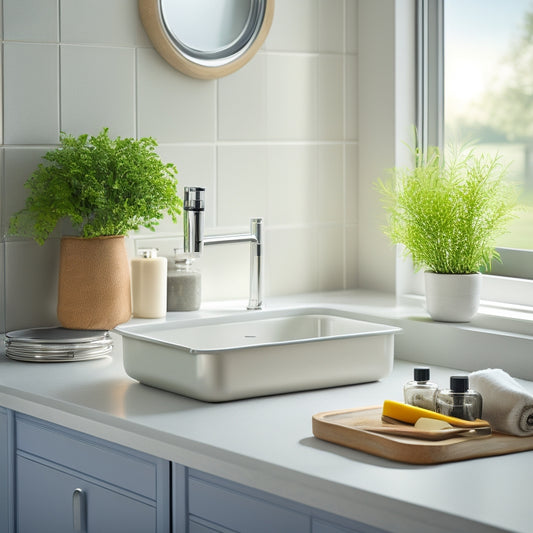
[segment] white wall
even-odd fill
[[[357,119],[357,0],[277,0],[272,30],[260,53],[242,70],[221,80],[205,81],[188,78],[168,66],[151,47],[138,18],[136,0],[3,0],[3,142],[0,153],[2,202],[0,264],[5,263],[4,280],[0,285],[1,308],[5,313],[1,326],[7,330],[55,323],[58,234],[43,247],[5,234],[9,216],[24,205],[24,184],[44,153],[58,142],[59,131],[95,134],[105,125],[113,136],[152,136],[160,143],[160,156],[178,166],[180,185],[204,185],[208,192],[207,232],[246,231],[249,217],[264,216],[266,231],[266,296],[356,286],[358,128]],[[244,244],[234,248],[211,247],[204,261],[204,299],[247,296],[247,251]],[[158,234],[158,245],[170,249],[176,245],[181,228],[164,221]],[[148,232],[141,232],[135,240],[146,238]]]
[[[394,167],[404,167],[412,164],[409,147],[412,142],[412,127],[415,123],[416,109],[415,41],[416,31],[415,0],[388,0],[368,1],[362,0],[358,7],[359,26],[358,37],[358,125],[359,129],[358,142],[359,154],[357,184],[358,215],[357,260],[357,286],[362,288],[401,293],[405,290],[405,269],[410,267],[405,262],[396,260],[396,250],[385,236],[382,229],[386,219],[377,191],[374,185],[378,177],[384,178],[389,177],[388,171]]]

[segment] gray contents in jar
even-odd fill
[[[167,311],[190,311],[199,310],[201,303],[201,275],[199,271],[191,270],[179,270],[169,272],[167,282]]]

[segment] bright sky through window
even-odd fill
[[[498,152],[509,165],[509,177],[518,183],[522,191],[520,200],[526,207],[499,245],[514,248],[533,249],[533,0],[444,0],[445,49],[445,132],[446,142],[474,141],[483,152]]]

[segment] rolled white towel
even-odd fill
[[[500,369],[486,369],[470,373],[470,387],[482,395],[482,418],[488,421],[495,431],[518,436],[533,436],[533,396],[507,373]]]

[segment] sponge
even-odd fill
[[[385,400],[383,405],[382,416],[390,418],[411,424],[415,424],[418,419],[422,417],[435,419],[444,421],[456,427],[473,428],[490,426],[489,422],[479,419],[473,421],[469,421],[454,417],[441,414],[430,410],[390,400]]]

